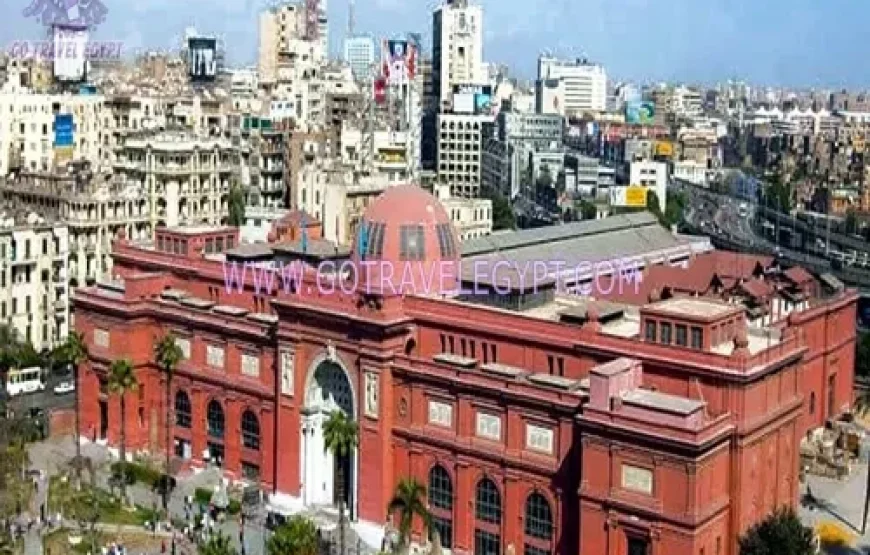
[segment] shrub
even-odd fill
[[[194,501],[201,505],[208,505],[211,500],[213,491],[206,488],[196,488],[194,495]]]
[[[228,515],[238,515],[241,511],[241,504],[238,500],[230,499],[228,504],[227,511]]]
[[[854,535],[838,524],[830,521],[820,522],[816,529],[816,532],[819,538],[820,543],[826,546],[847,546],[851,545],[854,539]]]
[[[124,463],[119,461],[111,465],[112,476],[117,477],[122,476],[122,468],[128,485],[132,485],[136,483],[142,483],[152,488],[161,479],[161,473],[145,465],[134,463]]]

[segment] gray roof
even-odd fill
[[[645,212],[602,219],[481,237],[463,243],[462,281],[479,283],[483,285],[520,284],[531,287],[535,280],[539,286],[555,280],[559,272],[572,273],[572,282],[576,274],[593,273],[608,274],[620,271],[619,261],[637,261],[658,252],[691,249],[688,241],[678,238],[661,226],[652,214]],[[546,265],[547,278],[540,280],[540,269],[535,269],[542,264]]]
[[[276,254],[288,254],[296,256],[310,256],[320,258],[342,258],[350,256],[351,252],[350,248],[345,246],[337,245],[331,241],[322,239],[311,239],[307,241],[306,250],[302,250],[302,241],[288,242],[273,245],[273,249]]]

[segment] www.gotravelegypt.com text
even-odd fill
[[[603,295],[629,290],[638,293],[642,279],[641,264],[636,260],[587,262],[571,265],[563,261],[541,261],[517,262],[480,260],[462,263],[449,261],[435,262],[345,261],[340,263],[325,261],[315,268],[300,261],[287,262],[254,263],[223,262],[225,289],[228,294],[250,292],[268,295],[282,291],[286,294],[340,294],[368,293],[477,295],[506,294],[516,290],[536,292],[553,286],[560,294]],[[312,272],[315,278],[305,281],[305,275]]]

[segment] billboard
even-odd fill
[[[655,155],[657,156],[671,158],[674,154],[674,146],[672,142],[668,141],[657,141],[655,144]]]
[[[494,110],[492,99],[492,87],[489,85],[455,85],[453,88],[453,108],[455,113],[464,113],[482,115],[492,115]]]
[[[610,190],[610,202],[611,206],[631,208],[645,208],[647,205],[647,198],[648,188],[641,186],[632,185],[627,187],[612,187]]]
[[[188,40],[188,65],[190,78],[194,81],[206,82],[215,80],[217,73],[217,41],[215,38],[193,37]]]
[[[655,109],[653,102],[641,101],[626,102],[625,118],[627,124],[633,124],[650,125],[654,123]]]
[[[55,148],[73,147],[74,143],[74,122],[72,114],[55,114],[54,126],[55,134],[54,144]]]
[[[413,43],[407,40],[394,39],[396,40],[384,40],[382,44],[383,73],[389,85],[393,85],[398,86],[406,84],[415,78],[416,70],[417,46]]]
[[[53,45],[54,76],[57,81],[69,83],[81,83],[86,80],[87,66],[86,56],[88,47],[89,32],[87,27],[68,25],[56,25],[52,27]]]

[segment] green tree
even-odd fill
[[[654,215],[659,221],[662,226],[670,227],[660,207],[658,196],[653,190],[649,189],[647,192],[647,202],[646,209]]]
[[[52,358],[60,364],[69,365],[73,372],[74,382],[75,412],[74,410],[75,424],[74,434],[76,455],[73,463],[75,468],[77,488],[80,487],[82,462],[81,448],[80,403],[80,378],[79,367],[88,357],[87,347],[82,334],[77,332],[70,332],[65,342],[52,352]]]
[[[510,201],[498,192],[491,190],[484,191],[484,197],[492,201],[492,208],[493,230],[516,229],[516,217],[512,207]]]
[[[119,446],[121,465],[121,474],[120,485],[122,498],[126,503],[126,487],[127,483],[126,474],[127,463],[126,454],[126,394],[137,391],[139,386],[132,363],[127,359],[113,361],[109,369],[108,386],[109,392],[119,397],[121,410],[120,419],[120,442]]]
[[[595,219],[597,216],[597,208],[595,204],[587,200],[580,200],[580,211],[581,219],[584,220]]]
[[[739,539],[739,555],[815,555],[813,532],[802,524],[792,508],[779,508],[765,519],[752,527]]]
[[[170,491],[168,476],[169,478],[171,470],[171,430],[174,423],[173,418],[173,405],[171,396],[172,384],[175,370],[183,357],[183,353],[172,334],[168,333],[160,339],[154,347],[154,356],[156,364],[164,372],[165,386],[165,474],[167,478],[163,483],[162,492],[163,509],[167,511]]]
[[[431,526],[431,516],[424,501],[427,495],[426,487],[414,478],[407,478],[401,480],[397,486],[393,497],[388,506],[388,512],[391,514],[399,512],[399,533],[403,551],[410,545],[411,534],[414,516],[421,517],[427,531]]]
[[[231,545],[231,541],[229,537],[220,532],[211,537],[199,546],[198,551],[199,555],[237,555],[238,553],[236,549]]]
[[[229,225],[236,227],[240,227],[244,225],[245,219],[245,215],[246,197],[244,188],[235,181],[231,186],[228,199]]]
[[[269,539],[266,547],[268,555],[318,555],[319,545],[316,527],[312,521],[300,515],[291,518],[285,523],[277,528]]]
[[[335,460],[338,475],[337,480],[339,507],[339,554],[344,555],[345,549],[345,518],[344,495],[344,467],[343,460],[351,455],[358,442],[358,425],[347,417],[343,411],[337,410],[332,412],[324,425],[323,431],[326,448],[332,453]]]

